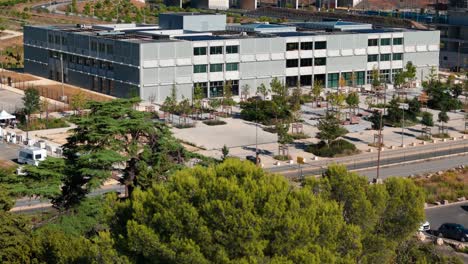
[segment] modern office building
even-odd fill
[[[25,72],[60,81],[62,70],[65,82],[99,92],[121,97],[137,92],[142,99],[155,98],[157,102],[163,102],[174,85],[177,89],[179,97],[192,98],[194,85],[201,85],[206,97],[222,97],[224,83],[231,83],[234,95],[238,95],[241,87],[248,85],[252,95],[261,83],[268,85],[273,78],[277,78],[291,87],[297,86],[310,87],[316,80],[329,88],[337,88],[341,77],[351,84],[353,75],[358,86],[370,83],[372,70],[378,67],[384,80],[391,81],[395,73],[401,71],[407,62],[412,61],[417,68],[418,80],[424,79],[432,67],[439,67],[440,32],[403,29],[372,29],[366,24],[340,23],[337,28],[330,28],[330,23],[325,23],[322,30],[316,23],[310,25],[306,23],[241,25],[226,25],[224,15],[211,15],[212,22],[205,16],[187,13],[160,16],[160,25],[137,25],[133,24],[78,26],[24,26]],[[181,16],[191,23],[175,23],[168,20],[178,21]]]
[[[461,8],[448,11],[448,20],[446,24],[438,24],[437,27],[441,33],[440,66],[445,68],[454,69],[458,68],[463,69],[468,69],[468,8]]]

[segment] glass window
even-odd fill
[[[192,50],[194,50],[194,56],[206,55],[206,47],[196,47]]]
[[[108,44],[106,45],[107,49],[107,54],[113,54],[113,45],[112,44]]]
[[[389,38],[382,38],[384,39],[380,39],[380,45],[382,46],[386,46],[391,45],[391,39]]]
[[[62,45],[67,45],[67,41],[66,37],[62,36]]]
[[[401,53],[394,53],[393,56],[393,60],[402,60],[403,58],[403,54]]]
[[[312,58],[304,58],[306,59],[301,59],[300,63],[301,67],[307,67],[312,66],[313,62],[312,64]]]
[[[222,72],[223,70],[223,64],[210,64],[210,72]]]
[[[345,81],[346,84],[344,85],[349,86],[353,86],[353,73],[351,72],[344,72],[343,74],[342,72],[342,77]]]
[[[390,61],[391,55],[392,54],[381,54],[380,57],[380,61]]]
[[[378,60],[378,55],[368,55],[368,62],[377,62]]]
[[[105,52],[105,44],[103,43],[99,43],[99,52]]]
[[[48,42],[52,44],[54,41],[53,35],[48,35]]]
[[[222,81],[217,81],[215,82],[210,82],[210,97],[222,97],[223,95],[224,86]]]
[[[60,44],[60,36],[56,35],[55,38],[55,44]]]
[[[393,41],[393,45],[403,45],[403,38],[394,38]]]
[[[239,46],[235,45],[231,46],[226,46],[226,53],[229,54],[235,54],[239,53]]]
[[[91,43],[91,50],[93,51],[97,51],[97,43],[93,41]]]
[[[287,76],[285,80],[286,86],[289,87],[297,87],[298,81],[298,76]]]
[[[315,58],[314,61],[314,66],[325,66],[326,64],[326,57],[322,57],[324,58]]]
[[[328,88],[331,88],[338,87],[339,81],[339,73],[331,73],[329,74],[328,75]]]
[[[206,73],[207,71],[207,65],[205,64],[201,64],[203,65],[194,65],[194,73]]]
[[[368,39],[368,46],[378,46],[378,39]]]
[[[364,71],[360,71],[355,73],[356,77],[356,84],[359,85],[364,85],[365,83],[365,73]]]
[[[194,83],[194,88],[198,86],[199,87],[203,90],[203,98],[207,98],[208,96],[208,83],[206,82],[201,82],[199,83]]]
[[[395,75],[403,71],[403,69],[393,69],[392,72],[392,80],[395,80]]]
[[[286,50],[289,51],[298,50],[299,48],[299,44],[297,43],[286,43]]]
[[[389,82],[390,78],[390,70],[380,70],[380,78],[382,82],[387,83]]]
[[[237,63],[226,63],[226,71],[238,71],[239,64]]]
[[[298,67],[298,59],[290,59],[286,60],[286,68],[291,68]]]
[[[228,80],[227,82],[226,80],[226,85],[230,84],[231,85],[231,89],[232,95],[237,96],[239,95],[239,81],[237,80]]]
[[[41,159],[42,155],[41,157],[41,154],[36,154],[35,156],[35,160],[37,160]]]
[[[301,50],[312,50],[313,48],[313,42],[301,42]]]
[[[320,50],[325,49],[327,48],[327,44],[326,41],[319,41],[315,42],[315,50]]]
[[[223,47],[221,46],[212,46],[214,47],[210,47],[210,54],[214,55],[219,54],[223,54]]]

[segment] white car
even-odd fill
[[[425,221],[419,228],[418,230],[421,232],[427,231],[430,230],[430,223],[427,221]]]

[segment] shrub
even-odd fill
[[[311,137],[309,135],[302,132],[303,133],[290,133],[289,135],[295,140],[306,139]]]
[[[215,120],[209,120],[203,121],[203,123],[209,126],[225,125],[226,123],[225,121],[221,120],[213,119]]]
[[[442,138],[440,139],[450,138],[450,135],[447,133],[439,133],[431,135],[436,138]]]
[[[263,130],[270,133],[276,133],[277,131],[276,132],[276,127],[274,126],[270,127],[264,127]]]
[[[183,124],[176,124],[172,125],[176,128],[181,129],[191,128],[195,127],[195,123],[187,123]]]
[[[280,161],[287,161],[292,159],[290,155],[275,155],[273,158]]]
[[[324,157],[331,157],[344,156],[351,155],[359,153],[355,145],[343,139],[339,139],[334,141],[332,141],[328,146],[325,142],[321,141],[318,143],[307,146],[306,151],[312,153],[317,156]]]
[[[65,120],[57,118],[50,118],[48,119],[35,119],[30,122],[29,127],[26,123],[22,123],[18,126],[21,130],[28,131],[32,131],[36,130],[51,129],[69,127],[69,125]]]

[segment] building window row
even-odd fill
[[[379,77],[382,83],[386,83],[390,82],[394,78],[397,73],[402,71],[401,67],[400,69],[395,69],[389,70],[391,69],[380,70],[379,73]],[[371,84],[373,81],[373,73],[372,69],[371,71],[367,71],[367,84]]]
[[[100,43],[99,43],[95,41],[91,41],[90,45],[91,51],[102,53],[107,53],[108,55],[112,55],[114,54],[113,50],[113,46],[112,44]]]
[[[301,42],[300,45],[300,49],[303,50],[313,50],[315,47],[315,50],[322,50],[327,48],[327,42],[325,41],[318,41],[314,42]],[[292,51],[299,50],[299,43],[295,42],[291,43],[286,43],[286,51]]]
[[[114,67],[112,63],[84,57],[74,55],[66,54],[62,54],[62,58],[64,62],[68,62],[68,67],[73,69],[75,65],[82,65],[84,66],[97,68],[110,71],[114,70]],[[49,51],[49,57],[52,58],[56,59],[60,59],[60,53],[58,52],[53,51]]]
[[[401,53],[394,53],[392,54],[380,54],[380,61],[388,61],[392,60],[394,61],[403,60],[403,54]],[[379,55],[375,54],[371,55],[368,55],[368,62],[378,62],[379,60]]]
[[[393,45],[403,45],[403,38],[382,38],[382,39],[368,39],[368,45],[369,47],[374,46],[379,46],[379,40],[380,40],[380,46],[388,46],[392,44],[393,42]]]
[[[287,59],[286,62],[286,68],[295,68],[299,66],[299,62],[300,60],[300,65],[301,67],[320,66],[325,66],[326,64],[326,57],[317,58],[313,59],[311,58],[295,59]]]
[[[194,65],[193,68],[193,73],[206,73],[208,69],[208,65],[206,64],[201,64],[197,65]],[[209,67],[210,72],[222,72],[224,67],[224,64],[220,63],[221,64],[210,64]],[[238,71],[239,69],[239,63],[226,63],[225,69],[227,70],[225,71]]]
[[[207,47],[194,47],[193,50],[193,55],[196,56],[200,56],[207,55]],[[239,46],[237,45],[230,45],[225,47],[226,53],[227,54],[235,54],[239,53]],[[211,46],[209,50],[210,50],[210,55],[216,55],[223,54],[223,46]]]

